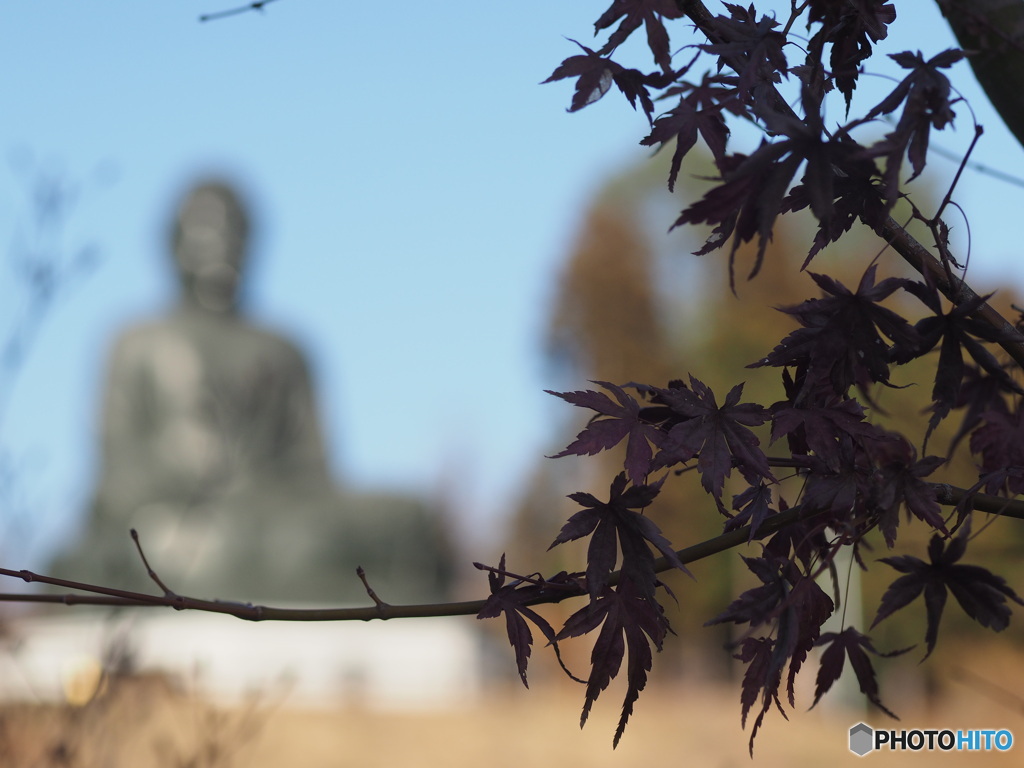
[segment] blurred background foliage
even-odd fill
[[[555,288],[546,331],[545,354],[563,391],[594,388],[590,381],[663,385],[672,379],[687,379],[691,374],[711,387],[720,403],[731,386],[744,381],[743,400],[769,406],[783,397],[778,368],[746,369],[797,327],[794,320],[777,309],[820,296],[820,290],[801,267],[814,231],[812,218],[795,213],[782,218],[767,251],[763,270],[751,280],[745,279],[753,263],[752,248],[741,248],[736,259],[736,295],[730,289],[726,254],[692,255],[707,233],[694,228],[665,232],[684,199],[695,199],[714,172],[709,157],[688,156],[674,196],[665,187],[670,155],[666,150],[649,161],[615,174],[592,196]],[[565,496],[580,489],[606,499],[609,481],[621,468],[624,445],[596,456],[540,460],[510,524],[506,547],[511,570],[578,570],[586,559],[583,547],[560,546],[537,560],[538,543],[552,541],[576,505]],[[667,601],[666,609],[679,637],[670,639],[659,665],[686,675],[730,676],[729,627],[699,628],[720,612],[752,579],[734,550],[691,565],[697,583],[676,571],[663,576],[679,602]],[[907,435],[921,453],[938,350],[893,371],[894,387],[879,387],[870,393],[869,420]],[[695,471],[670,478],[648,512],[678,549],[720,534],[725,521],[701,487]],[[852,233],[816,256],[806,270],[826,272],[854,291],[865,269],[880,255],[880,276],[918,277],[870,231],[857,223]],[[1024,571],[1017,554],[1024,539],[1017,522],[982,516],[974,526],[992,525],[972,547],[971,555],[1018,586]],[[870,625],[882,593],[899,574],[872,559],[893,555],[879,537],[864,555],[870,570],[855,579],[863,593],[844,614],[847,624]],[[922,643],[921,626],[909,614],[881,623],[874,633],[883,652]],[[548,455],[561,451],[584,425],[590,412],[556,404]],[[978,474],[964,439],[942,469],[943,481],[970,488]],[[928,454],[946,455],[963,413],[954,410],[929,439]],[[903,520],[896,552],[923,556],[928,531]],[[959,609],[945,615],[941,634],[947,642],[977,631]],[[1008,318],[1018,297],[1010,286],[975,285],[979,292],[997,291],[991,302]],[[927,313],[918,300],[898,291],[887,304],[914,322]],[[784,480],[781,493],[791,506],[799,501],[800,484]],[[918,184],[928,200],[927,191],[944,189],[935,178],[925,178]],[[747,486],[735,472],[729,494],[737,495]],[[910,219],[909,206],[899,205],[893,215],[902,222]],[[771,457],[767,424],[757,432]],[[549,608],[563,619],[570,607]],[[758,555],[760,545],[755,542],[745,554]],[[841,592],[847,575],[839,574]]]

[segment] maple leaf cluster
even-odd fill
[[[794,679],[818,647],[815,705],[837,681],[847,660],[867,700],[886,713],[872,660],[909,650],[880,650],[863,627],[823,633],[824,622],[841,608],[835,558],[845,548],[866,568],[862,552],[875,536],[892,549],[905,519],[930,530],[927,561],[907,554],[879,560],[899,574],[882,598],[871,628],[919,598],[924,599],[926,656],[935,648],[948,592],[972,620],[997,632],[1009,625],[1011,604],[1023,602],[1002,578],[982,566],[960,563],[972,538],[973,503],[981,492],[1009,496],[1024,492],[1024,392],[1001,352],[1024,361],[1024,336],[1011,325],[994,321],[985,299],[963,287],[940,213],[930,219],[913,207],[934,235],[935,269],[919,268],[921,278],[880,277],[876,249],[855,289],[824,273],[809,273],[822,295],[780,309],[797,327],[749,368],[778,370],[786,397],[772,405],[744,401],[742,383],[721,397],[695,375],[660,385],[597,381],[594,389],[551,393],[593,415],[574,440],[554,457],[591,456],[620,446],[624,460],[605,500],[588,492],[570,495],[579,506],[550,546],[586,540],[586,565],[580,572],[506,579],[505,563],[491,570],[491,597],[480,617],[504,616],[524,684],[535,626],[558,653],[559,642],[583,635],[595,636],[581,722],[613,678],[624,670],[628,686],[614,740],[618,742],[670,628],[662,602],[668,591],[658,574],[670,568],[686,571],[684,560],[646,513],[666,482],[693,468],[726,535],[760,545],[760,554],[743,560],[760,584],[742,593],[707,624],[735,623],[740,633],[734,656],[746,665],[740,693],[742,721],[754,714],[750,745],[770,707],[795,706]],[[614,28],[603,45],[566,58],[545,82],[575,78],[570,112],[597,102],[615,85],[649,120],[644,146],[674,146],[668,185],[675,187],[685,156],[702,141],[720,174],[703,197],[686,205],[672,226],[711,224],[711,235],[698,254],[725,249],[731,265],[741,243],[757,242],[753,277],[761,268],[778,217],[808,208],[818,223],[804,266],[858,221],[879,232],[891,233],[889,212],[906,193],[900,172],[907,157],[913,179],[925,168],[930,134],[953,124],[957,99],[945,73],[965,56],[962,51],[898,52],[888,58],[906,72],[887,96],[858,117],[849,117],[861,75],[898,15],[886,0],[809,0],[784,21],[730,2],[715,16],[698,0],[615,0],[595,24],[595,34]],[[872,391],[894,385],[894,369],[924,357],[935,362],[929,419],[921,445],[874,422]],[[950,511],[948,488],[929,479],[949,458],[927,453],[928,437],[954,410],[962,413],[949,453],[965,441],[979,468],[977,481]],[[582,596],[588,601],[556,630],[531,609],[531,604]],[[646,71],[614,61],[629,35],[643,28],[654,67]],[[737,119],[759,126],[764,136],[753,150],[731,151],[729,123]],[[895,126],[874,143],[857,139],[864,127],[896,113]],[[825,105],[838,97],[846,122],[829,128]],[[922,315],[911,321],[891,307],[896,298]],[[789,37],[801,20],[809,33],[798,46]],[[670,37],[669,26],[691,37],[685,45]],[[780,482],[780,468],[797,481]]]

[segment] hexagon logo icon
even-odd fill
[[[850,728],[849,733],[849,747],[850,751],[859,756],[864,756],[873,750],[873,729],[865,723],[861,722]]]

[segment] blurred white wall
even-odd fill
[[[189,688],[222,703],[238,702],[251,694],[286,697],[287,703],[308,706],[358,705],[380,710],[416,710],[459,707],[473,704],[482,685],[483,641],[472,619],[451,618],[335,623],[246,622],[224,615],[146,609],[111,617],[74,609],[66,614],[19,618],[7,623],[9,634],[0,653],[0,700],[60,701],[88,695],[111,656],[129,659],[137,672],[165,672]]]

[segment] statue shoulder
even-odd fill
[[[114,341],[112,354],[115,363],[147,360],[164,353],[167,347],[182,343],[183,334],[170,323],[163,319],[154,319],[133,324],[121,330]]]
[[[259,345],[273,355],[275,359],[285,364],[304,368],[308,367],[307,355],[296,341],[281,332],[262,325],[251,324],[246,326],[247,332],[253,336]]]

